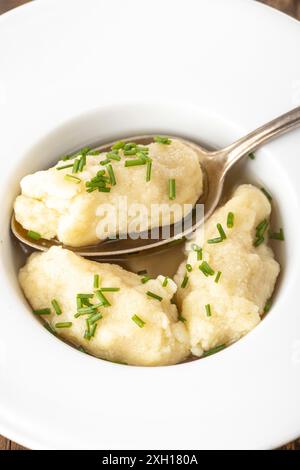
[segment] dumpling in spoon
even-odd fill
[[[177,296],[179,310],[184,318],[190,337],[192,353],[200,357],[206,351],[234,342],[247,333],[259,323],[267,300],[271,297],[280,268],[274,258],[272,250],[267,245],[268,222],[271,211],[270,203],[262,191],[251,185],[242,185],[235,192],[232,198],[224,206],[217,210],[205,225],[203,245],[200,231],[193,244],[189,244],[189,253],[186,261],[181,265],[175,278],[179,288]]]
[[[178,320],[177,307],[170,302],[177,288],[173,281],[162,276],[144,283],[139,275],[127,271],[116,265],[90,261],[60,247],[53,247],[44,253],[35,253],[30,256],[25,266],[20,270],[19,279],[22,288],[35,313],[48,323],[54,332],[74,345],[81,346],[89,353],[103,359],[135,365],[153,366],[175,364],[184,360],[189,355],[189,344],[185,325]]]
[[[202,193],[202,174],[197,153],[193,148],[178,140],[160,138],[158,141],[145,146],[132,143],[116,143],[111,152],[98,154],[87,149],[76,156],[62,160],[55,166],[45,171],[40,171],[24,177],[21,182],[21,195],[17,197],[14,206],[16,220],[27,230],[47,239],[57,238],[62,244],[77,247],[95,244],[109,237],[130,232],[140,232],[163,224],[164,210],[167,214],[170,207],[175,208],[170,214],[170,223],[176,222],[188,213],[195,204]],[[158,217],[153,209],[158,204],[162,205]]]

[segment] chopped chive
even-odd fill
[[[79,169],[80,159],[76,159],[73,164],[72,173],[77,173]]]
[[[106,154],[107,158],[107,159],[111,160],[120,161],[121,159],[121,155],[120,157],[117,153],[111,152],[109,152]]]
[[[136,155],[137,151],[136,148],[134,148],[130,149],[124,150],[124,156],[132,156]]]
[[[95,334],[97,327],[97,325],[99,324],[96,323],[92,324],[92,326],[90,332],[90,337],[94,337],[95,335]]]
[[[116,143],[112,145],[111,149],[113,150],[117,150],[122,149],[125,145],[126,144],[122,141],[117,141]]]
[[[39,240],[41,239],[41,235],[37,232],[29,230],[27,233],[27,237],[28,237],[34,240]]]
[[[272,201],[272,196],[270,194],[265,188],[262,187],[260,188],[261,190],[265,195],[268,199],[270,201]]]
[[[95,293],[100,302],[100,305],[105,306],[111,306],[110,302],[108,300],[101,291],[102,290],[97,290]]]
[[[227,237],[223,228],[221,224],[219,222],[217,225],[217,228],[219,232],[220,236],[223,240],[227,238]]]
[[[100,288],[99,287],[99,274],[94,274],[94,278],[93,287],[96,289]]]
[[[70,174],[66,174],[64,177],[64,179],[68,181],[75,182],[77,184],[79,184],[81,181],[81,179],[75,176]]]
[[[86,164],[86,156],[84,153],[80,159],[78,168],[78,172],[82,172]]]
[[[268,312],[269,312],[270,309],[272,305],[272,300],[270,299],[268,299],[265,304],[263,312],[264,314]]]
[[[192,265],[188,263],[187,265],[186,263],[186,269],[189,273],[190,272],[193,270]]]
[[[63,170],[64,169],[73,167],[73,164],[67,164],[69,165],[64,165],[60,167],[56,167],[56,170]]]
[[[270,230],[269,234],[269,238],[271,239],[283,241],[285,240],[284,233],[282,228],[280,228],[279,232],[275,233],[277,232],[271,232]]]
[[[221,345],[215,347],[210,349],[210,350],[204,352],[202,356],[202,357],[206,357],[216,353],[224,349],[226,346],[225,344],[221,344]]]
[[[104,192],[108,193],[112,190],[108,187],[98,187],[98,191],[100,192]]]
[[[80,347],[79,345],[77,349],[81,352],[86,353],[85,349],[80,345]]]
[[[248,157],[253,160],[255,159],[255,154],[252,152],[248,154]]]
[[[129,167],[134,166],[144,165],[146,164],[145,160],[139,159],[136,159],[132,160],[126,160],[125,163],[125,167]]]
[[[107,165],[107,169],[109,176],[110,180],[110,184],[113,186],[116,185],[116,181],[114,172],[113,168],[111,164],[109,164]]]
[[[218,272],[215,279],[215,283],[218,283],[222,273],[223,272],[219,271]]]
[[[138,316],[137,315],[133,315],[131,319],[141,328],[143,328],[144,327],[146,323]]]
[[[141,280],[142,284],[144,284],[148,282],[151,278],[148,276],[144,276]]]
[[[202,248],[201,248],[196,244],[192,244],[192,247],[193,251],[197,252],[197,260],[202,260],[202,255],[203,253]]]
[[[268,223],[267,219],[264,219],[256,228],[256,238],[262,238],[268,225]]]
[[[60,306],[57,300],[55,299],[54,298],[51,302],[52,305],[57,315],[63,314],[62,313],[62,311]]]
[[[170,200],[174,200],[176,197],[176,183],[175,179],[169,179],[168,186],[168,190],[169,198]]]
[[[110,159],[105,159],[101,161],[100,160],[100,165],[104,166],[105,165],[109,164],[110,163]]]
[[[263,236],[259,238],[258,238],[254,241],[253,246],[256,247],[260,246],[264,241],[264,237]]]
[[[89,151],[87,154],[91,156],[96,156],[102,153],[101,152],[99,149],[97,149],[95,150]]]
[[[207,243],[210,244],[215,244],[223,242],[225,240],[221,237],[216,237],[218,238],[215,238],[207,240]]]
[[[187,286],[189,278],[187,274],[186,273],[181,284],[181,288],[185,288]]]
[[[209,317],[211,317],[212,313],[211,315],[211,308],[210,304],[206,304],[208,305],[205,305],[206,315]]]
[[[215,271],[212,269],[206,261],[203,261],[199,267],[199,268],[203,273],[205,276],[214,275]]]
[[[158,136],[154,136],[154,142],[162,144],[167,145],[171,144],[172,140],[165,136],[161,136],[157,135]]]
[[[227,216],[227,226],[228,228],[232,228],[234,225],[234,214],[233,212],[229,212]]]
[[[92,293],[79,293],[78,295],[77,293],[77,298],[83,299],[87,299],[95,297],[94,296],[94,294]]]
[[[57,328],[68,328],[72,327],[72,322],[59,322],[61,323],[56,323],[55,326]]]
[[[129,150],[133,149],[137,147],[137,144],[133,142],[127,142],[126,144],[125,142],[124,149],[125,150]]]
[[[102,314],[98,312],[99,313],[96,313],[90,316],[88,319],[89,324],[92,325],[100,319],[102,318]]]
[[[95,313],[95,310],[98,308],[94,305],[90,305],[92,306],[88,306],[79,308],[77,312],[81,315],[90,314]]]
[[[147,291],[146,294],[148,296],[159,301],[162,301],[162,297],[150,291]]]
[[[100,289],[102,293],[103,292],[116,292],[120,291],[120,288],[116,287],[104,287]]]
[[[178,316],[178,321],[184,322],[183,323],[187,321],[186,318],[184,318],[180,313]]]
[[[51,313],[51,309],[49,308],[45,308],[43,309],[39,309],[33,310],[33,313],[36,315],[50,315]]]
[[[82,299],[78,297],[76,299],[77,309],[78,311],[81,307],[82,309]]]
[[[162,284],[163,287],[166,287],[168,284],[168,279],[167,275],[164,279],[163,283]]]
[[[50,324],[46,323],[43,325],[50,333],[51,333],[56,336],[56,332],[55,330]]]
[[[150,160],[148,161],[147,162],[146,178],[146,182],[149,182],[151,179],[152,162],[151,160]]]
[[[143,275],[147,274],[147,270],[145,269],[143,270],[141,270],[136,273],[139,275]]]
[[[87,147],[85,147],[83,148],[77,152],[72,154],[63,156],[63,157],[60,159],[64,161],[68,160],[73,159],[81,155],[87,154],[87,153],[91,151],[91,148]]]

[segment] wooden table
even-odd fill
[[[258,0],[263,3],[267,4],[276,8],[300,20],[300,0]],[[11,9],[21,5],[27,3],[32,0],[0,0],[0,14],[1,14]],[[0,450],[25,450],[23,447],[14,442],[9,440],[2,436],[0,436]],[[299,439],[284,446],[283,449],[292,450],[300,450],[300,437]]]

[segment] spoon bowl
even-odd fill
[[[103,258],[116,256],[120,257],[149,250],[155,250],[163,246],[179,242],[192,235],[212,214],[221,200],[225,178],[230,169],[242,158],[254,151],[260,146],[275,137],[295,128],[300,125],[300,107],[298,107],[262,126],[224,149],[213,151],[208,150],[194,142],[175,136],[169,136],[179,140],[191,147],[197,152],[204,178],[203,193],[195,204],[203,204],[204,208],[203,216],[197,219],[193,214],[192,224],[186,229],[178,233],[175,229],[173,224],[170,228],[170,234],[169,238],[163,238],[161,227],[158,237],[154,239],[149,236],[129,237],[125,239],[117,239],[102,241],[95,245],[80,247],[76,248],[63,245],[56,239],[48,240],[43,239],[33,240],[27,236],[27,231],[17,222],[13,213],[11,220],[11,229],[16,238],[22,243],[36,250],[45,251],[54,245],[69,249],[84,257]],[[141,136],[132,136],[122,140],[126,142],[135,142],[141,144],[148,144],[153,141],[154,135],[143,135]],[[111,142],[96,148],[102,152],[108,151],[114,142]]]

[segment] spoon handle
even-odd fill
[[[258,147],[272,139],[295,128],[300,125],[300,107],[298,107],[286,113],[253,131],[232,144],[223,150],[223,154],[226,160],[226,171],[230,169],[233,165],[245,155],[250,153]]]

